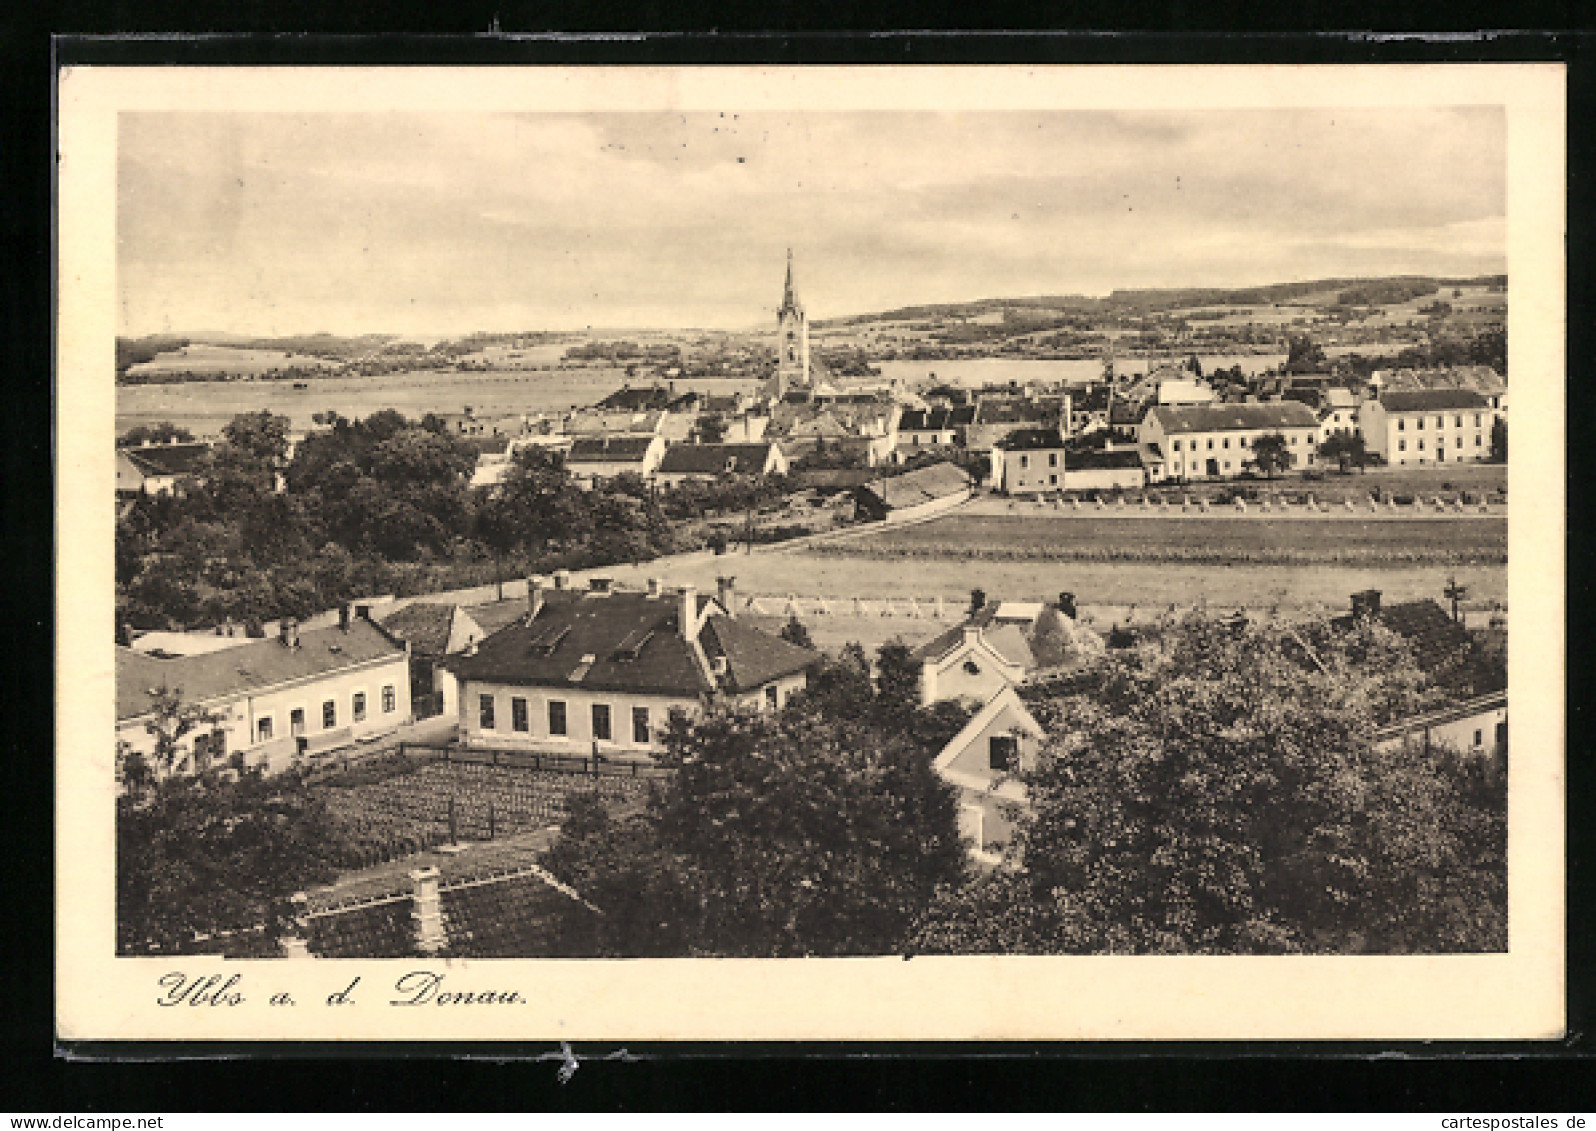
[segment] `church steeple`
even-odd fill
[[[794,279],[792,250],[789,246],[782,304],[778,311],[777,371],[773,381],[772,392],[778,399],[793,387],[808,387],[810,383],[810,357],[806,314],[797,296]]]

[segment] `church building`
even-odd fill
[[[771,387],[772,400],[779,400],[791,389],[811,387],[811,376],[807,318],[804,308],[797,298],[793,278],[792,252],[789,247],[783,301],[778,310],[778,365]]]

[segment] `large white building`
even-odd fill
[[[607,580],[593,579],[588,589],[574,589],[562,573],[551,588],[540,578],[531,578],[527,614],[446,663],[459,682],[459,736],[466,747],[645,759],[660,751],[660,731],[675,709],[694,715],[714,704],[775,711],[806,686],[806,671],[818,654],[740,621],[729,577],[716,596],[700,596],[691,586],[671,593],[652,580],[646,592],[613,589]]]
[[[1141,421],[1138,438],[1150,479],[1210,479],[1234,477],[1254,468],[1255,445],[1261,437],[1278,433],[1286,438],[1289,471],[1313,467],[1320,428],[1318,416],[1307,406],[1293,400],[1266,404],[1226,404],[1152,407]]]
[[[278,773],[303,759],[389,733],[412,718],[408,648],[364,616],[351,616],[345,609],[339,626],[305,631],[285,621],[276,639],[239,639],[237,645],[188,656],[117,648],[117,737],[131,751],[149,757],[157,741],[147,726],[155,721],[158,700],[174,693],[184,705],[204,708],[216,721],[181,737],[173,772],[180,774],[225,767],[241,754],[244,767]]]
[[[1367,449],[1382,456],[1390,466],[1408,466],[1480,461],[1489,458],[1491,429],[1497,413],[1482,394],[1468,389],[1436,388],[1429,389],[1384,391],[1378,399],[1364,403],[1360,413],[1360,423]]]

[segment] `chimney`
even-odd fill
[[[339,607],[339,627],[341,631],[346,633],[350,630],[351,614],[351,607],[346,604]]]
[[[563,569],[554,572],[554,585],[556,590],[563,591],[568,589],[570,585],[570,571]]]
[[[369,622],[372,621],[372,606],[369,604],[361,603],[354,606],[354,612],[356,617]]]
[[[647,597],[651,599],[656,599],[661,596],[662,588],[662,583],[660,577],[649,577],[647,580]]]
[[[962,626],[963,642],[966,645],[971,645],[978,641],[981,635],[981,630],[979,626],[970,624],[966,624]]]
[[[1371,616],[1380,612],[1381,602],[1381,590],[1370,589],[1351,594],[1352,612],[1354,616]]]
[[[132,647],[135,639],[135,630],[131,624],[125,622],[120,626],[119,633],[119,643],[125,647]]]
[[[690,642],[696,639],[698,630],[697,619],[697,591],[695,586],[685,585],[680,587],[679,616],[679,630],[683,639]]]
[[[284,646],[291,649],[297,649],[299,645],[299,626],[297,620],[291,617],[285,617],[280,621],[279,630],[279,639]]]
[[[712,662],[715,675],[719,678],[725,678],[729,673],[729,658],[724,655],[718,655],[714,657]]]
[[[528,595],[528,621],[535,619],[543,607],[546,583],[544,578],[537,576],[532,576],[527,579]]]
[[[304,892],[296,892],[291,898],[294,913],[293,918],[294,926],[279,939],[284,958],[295,959],[306,959],[311,957],[306,936],[308,932],[308,921],[306,915],[308,908],[308,898]]]
[[[1077,619],[1076,597],[1072,592],[1064,591],[1058,595],[1058,607],[1060,612],[1072,620]]]
[[[736,613],[735,603],[736,601],[735,576],[722,576],[717,578],[718,592],[719,601],[726,609],[728,616],[735,617]]]
[[[417,949],[423,954],[435,954],[444,949],[447,939],[442,917],[440,882],[440,872],[435,866],[412,870],[409,875],[414,886],[413,897],[413,916],[415,924]]]

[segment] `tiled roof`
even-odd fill
[[[899,431],[947,431],[969,425],[974,422],[976,410],[975,405],[959,405],[951,407],[938,406],[927,409],[909,410],[903,413],[899,423]]]
[[[371,623],[354,617],[347,632],[335,627],[301,632],[299,649],[288,649],[276,639],[259,640],[212,653],[161,659],[122,647],[117,648],[117,716],[120,721],[146,714],[151,708],[150,691],[164,687],[181,691],[185,703],[203,703],[246,692],[254,692],[293,680],[324,675],[374,660],[404,655],[404,648]]]
[[[1422,669],[1429,671],[1452,660],[1471,643],[1466,629],[1452,620],[1439,603],[1432,599],[1426,598],[1416,601],[1385,604],[1372,616],[1382,625],[1413,643],[1417,662]],[[1354,619],[1349,615],[1335,619],[1333,623],[1341,627],[1350,626]]]
[[[1426,389],[1390,390],[1383,393],[1378,400],[1387,412],[1418,412],[1440,410],[1467,409],[1475,410],[1487,407],[1486,403],[1479,393],[1466,389],[1442,388]]]
[[[1122,469],[1141,467],[1141,458],[1139,452],[1131,448],[1119,448],[1112,450],[1093,449],[1083,450],[1069,450],[1065,456],[1065,471],[1108,469]]]
[[[634,387],[626,386],[613,392],[598,403],[598,408],[608,410],[622,410],[632,412],[666,408],[670,403],[672,398],[668,389],[663,386],[655,385]]]
[[[1056,428],[1024,428],[1013,431],[994,445],[998,448],[1013,451],[1054,450],[1065,448],[1065,441]]]
[[[970,480],[964,472],[950,463],[940,462],[882,481],[874,481],[857,489],[874,497],[891,509],[904,509],[963,492],[969,488]]]
[[[1456,388],[1471,389],[1485,393],[1499,393],[1507,390],[1507,382],[1489,366],[1461,366],[1441,369],[1417,369],[1407,368],[1380,371],[1378,375],[1387,390],[1401,389]]]
[[[381,620],[382,625],[392,634],[410,643],[414,653],[441,657],[446,652],[456,606],[448,604],[418,602],[407,606]]]
[[[1184,406],[1156,406],[1148,411],[1149,418],[1156,418],[1166,433],[1210,432],[1288,428],[1317,428],[1319,419],[1307,406],[1296,402],[1281,402],[1272,404],[1227,404]]]
[[[412,899],[400,898],[391,901],[363,906],[331,914],[312,917],[308,923],[307,945],[311,954],[320,958],[403,958],[417,955]]]
[[[1127,425],[1134,425],[1141,422],[1143,415],[1142,405],[1116,399],[1110,404],[1109,415],[1110,424]]]
[[[515,622],[481,641],[475,655],[459,655],[445,662],[459,679],[529,686],[580,687],[592,689],[697,696],[712,690],[711,680],[678,630],[678,596],[670,593],[655,599],[635,592],[615,592],[604,596],[559,592],[548,594],[536,620]],[[624,657],[621,645],[631,642]]]
[[[566,457],[566,464],[590,462],[642,462],[655,439],[652,435],[622,436],[576,439]]]
[[[1064,401],[1062,397],[1051,396],[1032,398],[1010,396],[983,398],[978,406],[975,423],[980,424],[1028,423],[1049,424],[1058,422],[1064,408]]]
[[[770,457],[771,443],[734,444],[686,444],[674,445],[667,449],[658,469],[659,473],[715,473],[732,472],[746,474],[756,474],[763,471]]]
[[[541,872],[529,872],[482,883],[442,890],[441,899],[448,956],[471,958],[527,958],[571,956],[561,948],[560,922],[564,913],[583,905],[549,882]]]
[[[702,630],[700,639],[706,653],[712,660],[721,655],[727,659],[727,690],[735,692],[749,691],[773,680],[798,673],[818,659],[818,653],[729,617],[712,615]]]
[[[191,474],[199,463],[211,452],[211,446],[203,442],[193,442],[130,447],[121,450],[140,472],[148,476],[170,476]]]

